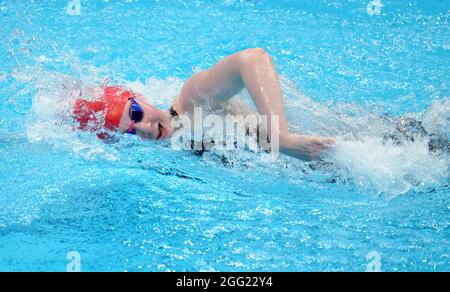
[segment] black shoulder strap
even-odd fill
[[[177,111],[172,107],[174,106],[170,107],[169,111],[171,116],[174,117],[178,116],[178,115]]]

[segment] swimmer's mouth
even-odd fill
[[[158,123],[158,128],[159,132],[156,139],[158,140],[162,137],[163,133],[163,129],[161,123]]]

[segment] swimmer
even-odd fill
[[[80,98],[75,101],[74,110],[74,116],[82,130],[99,130],[103,128],[136,135],[146,140],[152,139],[161,140],[170,138],[176,129],[172,128],[171,120],[180,115],[192,115],[195,107],[205,107],[220,108],[241,91],[247,89],[260,115],[267,115],[267,137],[279,137],[279,152],[304,160],[313,160],[318,158],[326,151],[334,146],[335,140],[329,137],[312,136],[293,133],[289,131],[284,108],[284,102],[278,76],[271,57],[266,51],[260,48],[252,48],[234,54],[225,58],[211,68],[196,74],[187,80],[169,110],[161,110],[150,104],[141,95],[116,86],[103,87],[92,101]],[[279,127],[272,127],[274,115],[279,117]]]

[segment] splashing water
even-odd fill
[[[429,151],[426,140],[398,145],[383,142],[382,135],[391,131],[395,125],[388,119],[356,104],[337,104],[333,106],[326,106],[303,95],[288,78],[282,76],[282,87],[286,97],[288,110],[288,118],[292,125],[292,130],[300,133],[325,135],[338,137],[337,147],[326,160],[335,164],[334,173],[343,179],[350,180],[360,190],[367,193],[385,194],[389,197],[404,194],[413,189],[419,190],[447,183],[449,175],[449,154],[436,154]],[[118,153],[89,135],[74,132],[70,117],[71,108],[74,98],[78,96],[82,82],[67,75],[45,71],[37,77],[34,73],[32,81],[26,73],[16,73],[15,77],[22,82],[31,83],[37,89],[33,99],[27,131],[27,136],[30,141],[39,141],[44,140],[53,141],[55,147],[69,146],[73,152],[88,159],[95,159],[101,157],[112,160],[118,160]],[[183,84],[182,80],[173,77],[163,80],[152,77],[143,82],[139,80],[122,83],[127,87],[146,96],[148,101],[161,108],[168,108]],[[409,115],[423,121],[429,132],[442,134],[449,128],[450,112],[450,100],[445,100],[441,102],[435,101],[430,108],[423,112]],[[226,159],[229,161],[242,163],[242,159],[235,155],[247,155],[239,151]],[[237,97],[251,103],[251,99],[246,91]],[[257,166],[265,168],[269,166],[262,161]],[[214,155],[206,155],[204,159],[213,159]],[[284,161],[272,167],[282,167]],[[99,77],[91,76],[92,80],[99,80]],[[289,158],[288,163],[294,163]]]
[[[283,79],[283,89],[290,98],[287,103],[294,120],[294,128],[301,132],[316,133],[338,137],[337,145],[331,156],[331,160],[339,167],[345,168],[346,172],[340,174],[349,177],[362,191],[370,193],[384,193],[390,196],[402,194],[414,189],[424,189],[434,186],[448,183],[450,159],[448,152],[437,154],[429,151],[427,139],[418,140],[413,143],[405,141],[401,146],[383,142],[383,133],[390,133],[395,127],[395,122],[385,116],[374,113],[356,104],[337,104],[332,107],[327,107],[311,100],[296,90],[289,80]],[[430,108],[423,112],[405,115],[423,122],[427,131],[431,133],[447,135],[450,128],[450,100],[446,99],[442,101],[435,101]]]
[[[389,196],[393,196],[406,193],[413,189],[421,190],[436,185],[444,184],[448,181],[449,169],[449,160],[448,156],[433,155],[429,151],[427,143],[410,143],[400,146],[389,144],[385,144],[380,138],[368,137],[357,141],[339,141],[339,144],[333,157],[338,164],[345,167],[356,184],[361,188],[367,192],[374,190],[378,193],[384,193]]]

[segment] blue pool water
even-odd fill
[[[449,154],[429,154],[425,140],[396,146],[382,143],[381,134],[393,130],[386,117],[406,116],[421,120],[427,131],[448,136],[450,125],[449,74],[450,62],[449,1],[382,0],[381,13],[367,12],[368,0],[286,0],[104,1],[82,1],[79,13],[67,9],[68,1],[3,1],[0,8],[0,271],[66,271],[68,252],[78,252],[81,271],[364,271],[369,267],[390,271],[450,271],[450,227]],[[202,157],[170,149],[165,143],[143,142],[134,137],[123,137],[115,144],[105,144],[90,134],[73,132],[70,124],[61,120],[71,103],[66,90],[78,80],[85,84],[100,84],[105,77],[144,93],[148,99],[163,108],[168,106],[186,79],[194,72],[208,68],[222,57],[248,47],[262,47],[272,54],[281,77],[289,121],[294,131],[336,136],[339,142],[326,167],[285,157],[272,164],[253,153],[230,153],[231,164],[224,165],[213,152]]]

